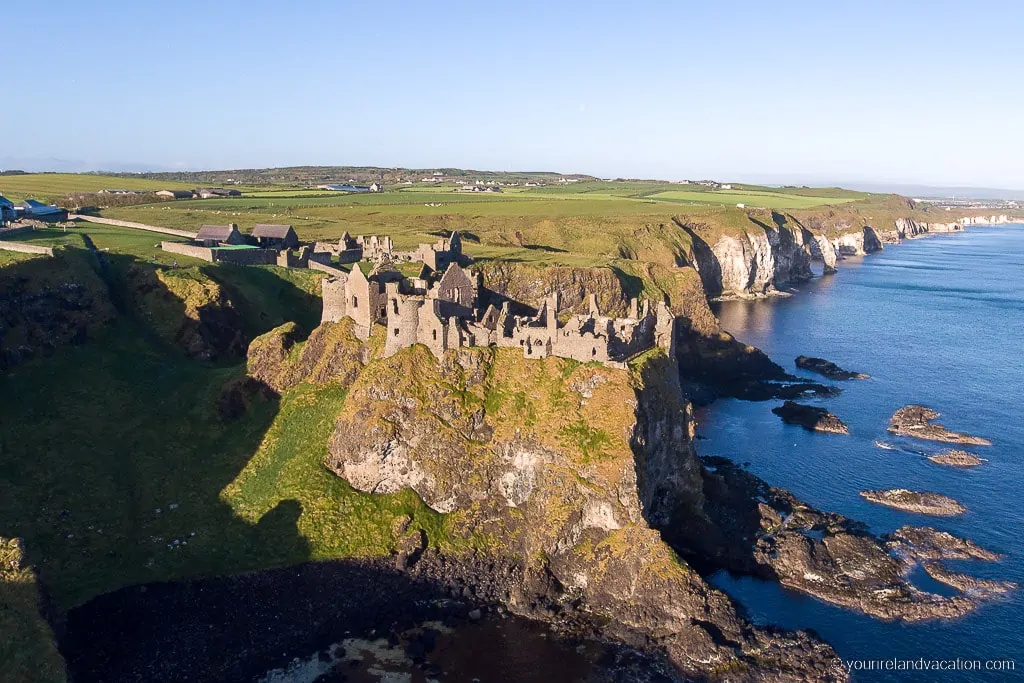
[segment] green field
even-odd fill
[[[707,192],[678,190],[662,191],[648,196],[652,199],[691,203],[717,203],[730,205],[743,204],[748,207],[786,210],[811,208],[826,205],[837,205],[855,201],[855,197],[817,196],[796,195],[781,192],[734,190],[718,190]]]
[[[90,193],[105,189],[148,190],[153,191],[164,189],[191,189],[195,185],[139,178],[107,176],[92,174],[69,174],[44,173],[21,175],[0,175],[0,194],[14,201],[30,198],[51,201],[72,193]]]
[[[300,192],[278,191],[270,195],[105,209],[104,216],[194,231],[202,224],[235,222],[244,232],[257,223],[289,223],[304,240],[336,240],[343,234],[390,234],[399,248],[409,248],[455,230],[465,233],[467,251],[477,258],[581,266],[608,264],[622,258],[642,258],[665,265],[676,265],[690,238],[674,224],[677,218],[706,226],[708,231],[761,230],[736,203],[802,210],[831,204],[837,207],[870,206],[877,196],[832,189],[787,188],[786,192],[769,188],[744,187],[733,191],[690,190],[668,183],[594,181],[532,188],[512,187],[501,193],[456,194],[452,188],[409,186],[378,193],[306,196]],[[773,220],[767,214],[759,220]]]

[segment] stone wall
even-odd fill
[[[0,250],[32,254],[40,254],[53,256],[53,248],[18,242],[4,241],[0,241]]]
[[[18,226],[7,228],[0,228],[0,238],[10,237],[30,232],[34,229],[32,225],[18,225]]]
[[[205,247],[175,242],[161,242],[161,250],[168,252],[187,256],[210,262],[214,261],[212,249]]]
[[[72,214],[68,218],[77,221],[85,221],[93,223],[129,228],[172,235],[192,239],[196,239],[197,233],[174,229],[161,227],[126,221],[84,215]]]
[[[240,265],[274,265],[278,263],[278,251],[275,249],[212,249],[213,262],[224,263],[230,263]]]
[[[277,265],[284,267],[300,268],[304,268],[308,267],[310,255],[310,250],[308,246],[302,246],[297,251],[289,250],[283,250],[278,253],[276,260]]]
[[[326,278],[322,282],[322,299],[323,305],[321,323],[334,322],[339,322],[347,316],[347,289],[346,285],[347,275],[343,274],[342,276]]]
[[[335,277],[347,277],[347,273],[344,271],[329,265],[320,262],[311,258],[308,263],[309,268],[323,272]]]

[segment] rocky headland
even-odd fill
[[[772,409],[773,413],[779,416],[785,423],[800,426],[810,431],[841,434],[849,434],[849,429],[839,418],[824,408],[816,406],[810,406],[796,403],[792,401],[786,401],[783,405]]]
[[[992,445],[990,441],[984,438],[952,431],[939,424],[932,423],[941,413],[920,405],[909,405],[897,410],[890,420],[888,431],[895,434],[919,439],[964,445],[980,445],[985,446]]]
[[[942,516],[955,516],[965,513],[967,508],[955,500],[944,495],[931,492],[920,492],[897,488],[885,490],[868,490],[859,492],[862,497],[872,502],[904,511],[927,515]]]
[[[323,324],[310,339],[323,340],[295,347],[289,327],[276,330],[253,342],[249,373],[275,387],[314,380],[347,387],[346,402],[336,421],[325,464],[357,490],[382,494],[411,488],[432,508],[449,516],[454,538],[445,543],[418,532],[397,539],[395,567],[413,573],[437,563],[456,568],[469,561],[507,567],[491,600],[516,614],[554,624],[577,624],[574,629],[666,656],[684,675],[717,678],[720,670],[764,680],[843,680],[830,661],[831,649],[807,634],[758,629],[745,622],[729,599],[711,587],[662,540],[660,529],[685,520],[704,520],[702,467],[692,448],[689,409],[681,394],[674,365],[662,352],[648,352],[625,371],[552,357],[535,361],[512,349],[475,348],[446,353],[440,362],[425,349],[414,347],[381,359],[378,339],[358,341],[344,322]],[[475,582],[490,575],[476,579],[467,571],[463,588],[476,595]]]
[[[843,369],[834,363],[824,359],[814,357],[798,356],[795,360],[796,367],[814,372],[832,380],[840,381],[854,379],[867,379],[871,376],[861,373],[849,371]]]

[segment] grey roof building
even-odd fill
[[[209,246],[216,244],[244,244],[246,241],[245,236],[239,232],[236,224],[229,224],[225,225],[202,225],[197,235],[196,241],[201,242]]]
[[[266,248],[292,249],[299,247],[299,241],[296,233],[291,225],[265,224],[256,224],[251,234],[257,241],[261,247]]]

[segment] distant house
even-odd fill
[[[140,192],[132,190],[124,189],[102,189],[98,191],[98,194],[125,195],[133,195],[140,194]]]
[[[15,206],[16,214],[20,214],[22,217],[51,222],[66,220],[68,215],[67,211],[55,205],[47,205],[32,199],[26,199]]]
[[[235,189],[215,188],[197,188],[193,193],[202,199],[239,196],[242,195],[240,191]]]
[[[187,199],[193,197],[193,192],[190,190],[168,190],[160,190],[155,193],[158,196],[173,199]]]
[[[325,184],[317,186],[317,188],[329,191],[362,193],[374,191],[375,192],[380,190],[374,190],[372,186],[359,186],[345,183],[347,184]]]
[[[14,203],[0,195],[0,223],[12,221],[15,219],[15,210]]]
[[[383,188],[382,184],[378,183],[372,183],[369,187],[369,191],[372,192],[379,192],[383,190]]]
[[[290,249],[298,248],[299,242],[297,235],[291,225],[261,224],[256,224],[251,234],[256,239],[260,247],[265,248]]]
[[[226,225],[202,225],[195,240],[208,247],[213,247],[220,244],[237,245],[246,244],[248,241],[244,235],[238,231],[237,224],[230,224]]]

